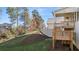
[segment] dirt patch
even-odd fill
[[[23,41],[20,43],[24,45],[27,44],[31,44],[31,43],[39,41],[44,40],[50,37],[40,34],[33,34],[31,35],[23,40]]]

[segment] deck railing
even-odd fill
[[[73,21],[64,21],[64,27],[67,28],[74,28],[75,24],[75,22]]]
[[[75,22],[73,21],[62,21],[61,23],[57,23],[53,24],[56,26],[54,27],[58,27],[69,28],[74,28],[75,24]]]

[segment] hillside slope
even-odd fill
[[[50,39],[46,36],[44,36],[40,34],[29,34],[31,35],[26,35],[19,37],[17,37],[6,42],[0,44],[0,50],[3,51],[44,51],[42,50],[46,51],[45,50],[47,51],[49,49],[50,43],[52,41],[48,40],[44,40],[46,39]]]

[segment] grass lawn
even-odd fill
[[[0,51],[48,51],[49,47],[51,44],[51,40],[43,40],[31,43],[32,44],[23,45],[19,43],[25,38],[31,35],[23,35],[25,36],[17,37],[15,38],[6,42],[0,44]]]

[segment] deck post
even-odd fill
[[[55,47],[54,36],[53,37],[52,41],[53,39],[53,50]]]

